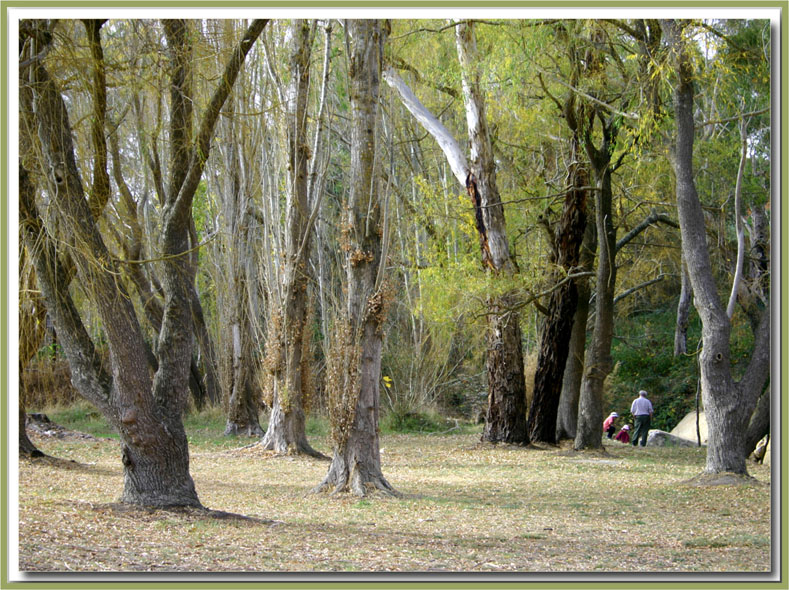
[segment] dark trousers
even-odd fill
[[[637,415],[634,420],[635,427],[632,444],[635,447],[641,438],[641,446],[646,446],[647,438],[651,423],[651,415]]]

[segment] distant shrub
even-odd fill
[[[417,411],[412,410],[403,406],[395,406],[384,414],[380,422],[380,428],[382,432],[389,433],[419,433],[436,432],[447,429],[449,422],[436,412],[427,410]]]

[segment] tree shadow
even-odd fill
[[[187,521],[214,520],[229,521],[252,525],[265,525],[276,526],[285,524],[281,521],[267,519],[203,507],[183,506],[165,506],[159,507],[138,505],[120,502],[112,503],[90,504],[91,509],[96,512],[126,516],[136,520],[155,521],[175,516]]]
[[[42,453],[40,456],[28,457],[20,457],[20,460],[24,459],[28,463],[32,465],[53,467],[53,468],[66,470],[87,472],[100,475],[118,475],[116,471],[91,464],[81,463],[74,460],[64,459],[48,455]]]

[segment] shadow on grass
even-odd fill
[[[141,520],[150,522],[172,518],[173,516],[180,517],[186,521],[195,521],[208,520],[227,521],[253,525],[264,525],[279,526],[284,522],[268,519],[263,519],[256,517],[202,507],[175,506],[161,507],[152,507],[116,502],[114,503],[90,504],[91,510],[101,513],[110,513],[129,517],[135,520]]]
[[[41,456],[19,459],[25,461],[34,466],[50,467],[72,471],[77,471],[95,474],[105,476],[118,476],[117,472],[103,467],[99,467],[93,464],[80,463],[76,461],[64,459],[45,454]]]

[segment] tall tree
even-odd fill
[[[163,219],[162,241],[164,312],[158,341],[156,370],[152,375],[147,348],[136,313],[123,283],[117,280],[119,264],[110,254],[98,227],[97,213],[89,206],[76,160],[68,107],[42,58],[27,64],[34,98],[33,111],[45,161],[40,162],[47,178],[51,203],[65,229],[68,243],[81,283],[99,312],[110,354],[108,368],[103,365],[70,296],[52,238],[48,236],[39,216],[26,169],[20,167],[20,202],[24,208],[22,218],[27,241],[42,240],[34,262],[38,281],[62,342],[78,392],[95,404],[119,434],[124,472],[123,502],[156,506],[180,505],[201,506],[189,470],[188,444],[182,421],[187,392],[192,347],[191,288],[194,278],[186,255],[193,246],[190,234],[191,204],[208,156],[212,133],[221,109],[246,56],[267,21],[254,21],[234,50],[205,111],[195,138],[191,132],[191,98],[188,86],[189,53],[186,21],[167,21],[163,24],[170,52],[172,112],[170,134],[172,144],[171,173]],[[48,23],[38,21],[20,28],[39,56],[53,40]],[[94,141],[94,185],[107,161],[106,146]]]
[[[496,171],[480,79],[480,69],[473,22],[456,22],[456,43],[462,74],[463,95],[470,151],[469,161],[457,141],[441,122],[426,109],[393,68],[387,67],[384,78],[398,93],[404,105],[439,144],[457,180],[466,188],[473,205],[482,265],[496,275],[510,276],[519,271],[509,249],[503,206],[496,182]],[[490,298],[488,302],[486,367],[488,387],[488,400],[485,426],[482,436],[482,441],[527,444],[525,385],[520,320],[516,298],[511,292],[500,296]]]
[[[261,442],[264,448],[280,452],[323,456],[307,442],[305,407],[311,392],[310,363],[310,345],[308,284],[310,277],[308,264],[316,211],[311,208],[309,196],[309,163],[311,152],[307,123],[310,74],[311,46],[314,38],[315,22],[297,19],[292,22],[290,29],[289,80],[283,98],[286,105],[285,125],[288,157],[283,262],[276,291],[269,296],[269,302],[277,308],[272,310],[268,336],[266,367],[269,377],[267,382],[272,403],[268,428]]]
[[[670,49],[674,77],[673,101],[676,125],[676,134],[671,156],[676,179],[676,198],[682,241],[682,252],[685,258],[702,327],[702,350],[700,356],[701,386],[709,433],[705,474],[727,473],[746,474],[745,432],[751,415],[768,377],[770,362],[770,305],[764,308],[754,338],[754,345],[747,368],[739,381],[735,381],[732,372],[730,342],[731,322],[719,296],[713,274],[707,242],[704,216],[694,180],[693,157],[695,127],[694,120],[694,78],[692,26],[688,21],[662,20],[661,24]]]
[[[397,493],[382,474],[378,430],[383,329],[389,297],[385,276],[388,229],[385,202],[381,195],[378,144],[380,117],[379,93],[383,47],[389,32],[389,21],[367,20],[349,20],[344,23],[349,54],[349,88],[351,124],[351,177],[342,236],[345,259],[346,284],[344,305],[332,343],[328,372],[329,399],[332,424],[333,458],[327,474],[315,491],[330,490],[364,496],[374,491],[392,495]]]

